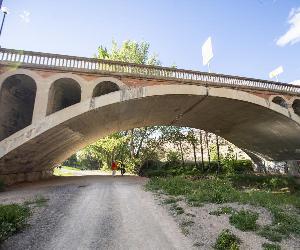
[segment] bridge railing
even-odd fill
[[[283,92],[287,92],[295,94],[300,94],[300,86],[264,80],[219,74],[171,68],[137,64],[106,60],[102,60],[95,58],[91,58],[71,56],[55,54],[0,48],[0,64],[15,64],[16,66],[21,65],[26,67],[51,68],[66,70],[71,70],[89,72],[110,73],[131,75],[152,78],[170,79],[187,82],[197,82],[208,85],[221,85],[236,87],[241,87],[259,89]]]

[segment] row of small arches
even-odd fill
[[[275,96],[274,98],[273,96],[272,102],[284,108],[288,108],[288,104],[287,102],[283,97],[279,96]],[[296,115],[300,116],[300,99],[295,99],[292,104],[292,108],[295,114],[298,114]]]
[[[0,92],[0,141],[31,124],[33,116],[35,101],[37,90],[37,85],[34,79],[27,75],[23,74],[16,74],[5,79],[1,87]],[[46,115],[49,115],[63,109],[73,105],[81,101],[81,86],[77,81],[71,78],[60,78],[52,83],[49,90]],[[104,81],[97,84],[94,88],[92,93],[92,97],[98,97],[119,90],[120,88],[116,83],[109,81]]]

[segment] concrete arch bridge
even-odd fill
[[[300,160],[300,86],[296,86],[264,80],[170,68],[149,66],[70,56],[7,49],[1,48],[0,53],[0,177],[9,183],[46,177],[52,168],[86,145],[113,132],[138,127],[154,125],[172,125],[199,128],[215,133],[231,142],[251,155],[259,155],[270,160]]]

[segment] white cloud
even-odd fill
[[[290,44],[294,44],[298,42],[300,42],[300,8],[296,9],[294,8],[290,11],[289,15],[288,22],[290,25],[289,30],[276,41],[276,44],[279,46],[284,46],[290,43]]]
[[[295,85],[299,85],[300,87],[300,80],[296,80],[289,83],[290,84]]]
[[[30,22],[30,12],[25,10],[18,16],[23,20],[21,21],[25,21],[23,22],[28,23]]]

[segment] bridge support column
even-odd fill
[[[48,103],[48,87],[42,88],[44,89],[38,88],[37,90],[35,102],[33,115],[32,122],[33,123],[42,119],[46,116],[47,107]]]
[[[20,173],[8,174],[4,175],[0,175],[0,180],[2,180],[3,181],[5,185],[10,185],[23,182],[29,182],[36,181],[49,178],[49,177],[53,176],[53,170],[44,170],[35,172]]]
[[[288,162],[287,160],[288,175],[299,177],[300,177],[300,161],[294,160],[289,160]]]

